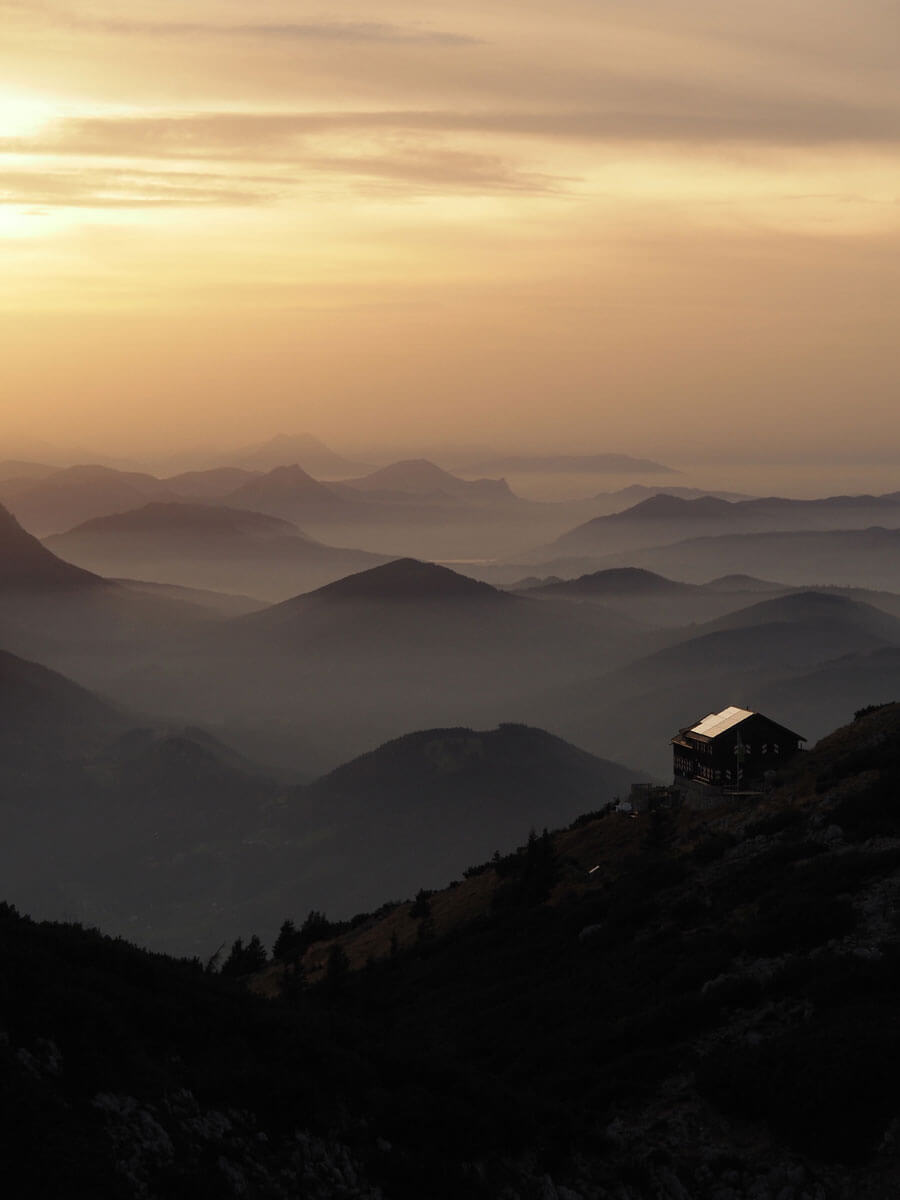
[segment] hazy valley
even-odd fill
[[[870,1135],[854,1124],[836,1152],[796,1117],[758,1099],[769,1059],[794,1036],[821,1039],[851,1018],[753,963],[776,954],[782,972],[847,971],[850,991],[867,986],[856,956],[875,939],[879,964],[895,955],[896,835],[868,766],[893,789],[894,708],[863,718],[748,798],[725,799],[711,815],[682,808],[629,812],[633,786],[670,784],[673,735],[691,720],[734,704],[782,723],[813,744],[855,714],[900,695],[900,579],[890,550],[900,530],[896,495],[789,500],[634,482],[581,497],[549,501],[518,495],[501,476],[450,471],[424,459],[359,464],[306,439],[283,438],[225,461],[172,474],[6,462],[0,487],[0,797],[5,829],[0,864],[10,902],[37,920],[71,922],[195,963],[156,958],[66,925],[33,925],[7,910],[0,931],[15,961],[37,963],[57,944],[74,979],[93,969],[73,1030],[127,970],[210,1015],[222,1047],[234,1036],[235,1004],[286,1031],[302,1015],[325,1055],[315,1103],[279,1086],[303,1132],[290,1150],[237,1061],[217,1085],[172,1029],[193,1081],[176,1104],[132,1063],[125,1101],[106,1064],[116,1040],[97,1036],[98,1074],[90,1075],[65,1033],[62,1051],[72,1076],[113,1096],[77,1118],[98,1164],[108,1135],[131,1147],[126,1186],[168,1196],[161,1169],[187,1186],[212,1146],[266,1197],[300,1173],[323,1200],[338,1172],[345,1196],[414,1196],[442,1162],[452,1194],[605,1197],[618,1176],[629,1200],[676,1197],[725,1178],[722,1155],[736,1154],[746,1196],[778,1196],[807,1169],[793,1196],[880,1197],[892,1174],[885,1148],[890,1105],[877,1088]],[[68,1029],[49,1000],[12,1021],[42,1104],[59,1101],[46,1050],[48,1029]],[[516,1068],[501,1027],[523,1031],[542,1021],[542,1098]],[[747,1115],[722,1082],[727,1071],[743,1071],[763,1123],[738,1154],[734,1123]],[[703,1161],[676,1148],[699,1109],[716,1125]],[[458,1113],[475,1086],[512,1114],[505,1130],[477,1103],[479,1134]],[[147,1112],[174,1148],[149,1159],[132,1113]],[[631,1178],[624,1164],[645,1138],[670,1156]],[[450,1104],[444,1129],[472,1139],[469,1159],[442,1146],[436,1109]],[[566,1092],[606,1130],[560,1134],[572,1111]],[[423,1082],[401,1048],[422,1035],[434,1076]],[[571,1030],[604,1071],[601,1087],[572,1060]],[[870,1050],[853,1042],[855,1061],[836,1053],[833,1079],[855,1079]],[[212,1131],[223,1103],[250,1105],[228,1136]],[[446,1076],[449,1045],[461,1046],[471,1082]],[[150,1062],[140,1021],[115,1035]],[[667,982],[657,1003],[641,977],[645,957]],[[482,1034],[461,1013],[479,1006],[491,1064],[478,1066]],[[613,1034],[600,1040],[585,1015],[598,1003]],[[280,1079],[263,1034],[249,1055]],[[799,1034],[792,1005],[814,1003],[814,1025]],[[412,1139],[409,1088],[419,1089],[422,1126]],[[750,1062],[740,1040],[748,1027],[766,1050]],[[835,899],[827,880],[865,861]],[[730,917],[730,886],[756,916]],[[567,463],[514,463],[566,477]],[[356,1122],[367,1111],[387,1153]],[[777,921],[799,922],[796,937],[778,940]],[[398,1023],[397,1043],[379,1022],[382,1010]],[[822,1079],[834,1123],[842,1106]],[[372,1059],[352,1028],[380,1047]],[[306,447],[305,463],[278,461]],[[766,1004],[782,1014],[769,1031]],[[357,1114],[340,1126],[340,1103]],[[677,1027],[690,1004],[698,1019]]]

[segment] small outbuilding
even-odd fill
[[[761,785],[768,771],[777,770],[796,754],[807,739],[760,713],[737,707],[728,707],[719,712],[710,714],[695,723],[682,729],[672,738],[675,784],[682,782],[735,790]]]

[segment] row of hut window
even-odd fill
[[[695,744],[696,748],[703,753],[710,755],[713,753],[713,742]],[[752,756],[753,750],[752,744],[743,742],[742,747],[747,756]],[[771,749],[772,753],[776,755],[780,753],[780,743],[771,743]],[[770,744],[766,743],[761,743],[761,755],[767,755],[770,748]],[[737,754],[738,748],[736,744],[733,751]]]

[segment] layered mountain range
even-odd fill
[[[434,879],[446,880],[516,838],[523,826],[565,823],[590,805],[607,803],[644,775],[638,771],[599,759],[537,729],[506,726],[498,730],[436,729],[393,741],[307,786],[255,764],[201,729],[141,717],[38,665],[5,653],[0,654],[1,751],[0,792],[4,829],[0,866],[8,893],[35,916],[69,916],[168,950],[209,954],[238,920],[273,935],[282,913],[321,904],[343,918],[379,903],[385,895],[406,895]]]
[[[708,495],[690,499],[675,495],[656,494],[620,512],[594,518],[564,534],[548,548],[548,555],[580,553],[604,555],[623,550],[631,551],[699,537],[706,538],[737,533],[855,529],[882,526],[894,529],[900,527],[900,492],[878,496],[838,496],[812,500],[778,498],[730,500]]]
[[[878,1200],[896,1191],[897,753],[900,685],[900,503],[896,494],[801,501],[630,489],[569,504],[522,500],[502,477],[463,478],[422,459],[371,469],[345,461],[314,471],[296,455],[328,449],[278,441],[227,462],[166,477],[101,467],[0,466],[0,662],[0,877],[27,919],[0,905],[4,973],[0,1113],[11,1136],[6,1178],[29,1159],[26,1194],[63,1197],[82,1179],[92,1196],[221,1195],[554,1200],[746,1197],[756,1200]],[[726,704],[755,709],[814,741],[835,726],[857,718],[747,796],[697,813],[661,789],[649,814],[621,810],[633,784],[671,779],[671,735]],[[122,941],[191,957],[181,964]]]

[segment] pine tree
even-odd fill
[[[273,947],[273,957],[280,960],[285,960],[291,958],[299,942],[299,934],[292,920],[286,919],[282,924]]]
[[[253,973],[261,969],[267,963],[267,956],[266,951],[258,935],[254,934],[245,947],[242,938],[237,938],[232,945],[230,953],[221,970],[222,975],[234,978],[242,977]]]
[[[323,912],[316,910],[310,910],[299,932],[300,947],[299,952],[304,953],[314,942],[324,940],[333,935],[336,931],[334,924],[330,922]]]
[[[244,952],[243,939],[237,938],[232,945],[230,953],[221,968],[221,973],[223,976],[236,977],[244,973],[241,968]]]
[[[266,965],[269,957],[258,935],[253,934],[244,952],[244,974],[254,973]]]

